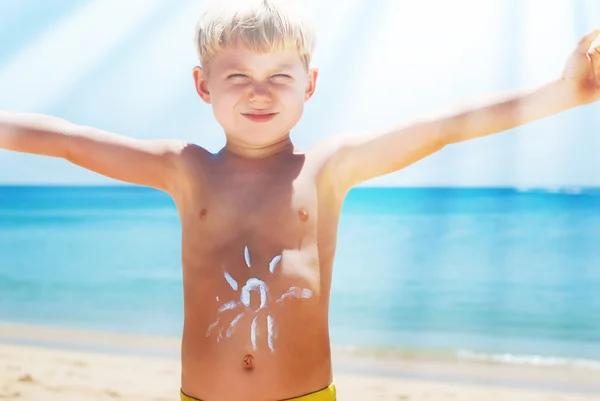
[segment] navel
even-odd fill
[[[205,221],[207,217],[208,212],[207,210],[203,208],[199,213],[199,218],[201,221]]]
[[[302,221],[306,221],[309,219],[309,215],[308,211],[304,208],[300,208],[298,212],[299,218]]]
[[[246,354],[243,361],[244,367],[245,369],[250,370],[254,368],[254,364],[253,357],[251,354]]]

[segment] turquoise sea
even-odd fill
[[[330,313],[332,341],[336,347],[418,350],[442,350],[466,358],[503,360],[508,363],[552,364],[573,363],[600,370],[600,189],[583,189],[567,191],[521,190],[506,188],[456,189],[448,188],[356,188],[348,195],[341,218]],[[158,191],[136,187],[66,187],[0,186],[0,321],[132,333],[181,335],[182,309],[179,218],[170,197]]]

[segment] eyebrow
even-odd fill
[[[294,66],[293,64],[286,63],[278,65],[276,69],[281,70],[290,70],[294,68]]]
[[[252,70],[245,67],[239,64],[231,64],[223,67],[223,71],[225,72],[233,70],[243,72],[251,72]],[[287,63],[283,63],[285,64],[280,64],[275,66],[274,68],[270,69],[271,71],[286,70],[291,70],[294,68],[293,64]]]

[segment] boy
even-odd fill
[[[307,23],[284,4],[269,0],[256,0],[235,8],[220,7],[207,10],[198,26],[197,44],[202,67],[192,69],[197,93],[212,109],[227,138],[226,146],[215,155],[198,146],[173,140],[144,140],[128,138],[46,116],[8,113],[0,113],[0,148],[62,158],[90,170],[121,181],[156,188],[172,196],[181,218],[184,303],[181,399],[210,401],[335,400],[328,328],[328,307],[338,219],[345,195],[353,186],[374,177],[396,171],[454,143],[499,132],[600,99],[600,48],[589,49],[599,31],[586,34],[568,60],[563,76],[534,91],[515,94],[495,103],[479,105],[450,114],[420,120],[377,135],[331,138],[304,152],[295,148],[288,134],[301,117],[304,103],[314,94],[318,72],[309,66],[315,38]]]

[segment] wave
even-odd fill
[[[548,355],[482,352],[463,349],[456,350],[446,349],[414,348],[386,347],[372,347],[332,344],[332,349],[343,354],[348,354],[358,356],[363,356],[389,358],[403,360],[466,361],[479,362],[493,364],[527,366],[547,368],[561,367],[600,371],[600,360]]]
[[[596,360],[579,358],[569,358],[554,356],[548,356],[531,354],[527,354],[495,353],[489,353],[475,352],[467,350],[459,350],[456,355],[459,359],[480,361],[516,365],[525,365],[541,367],[576,367],[596,370],[600,370],[600,360]]]

